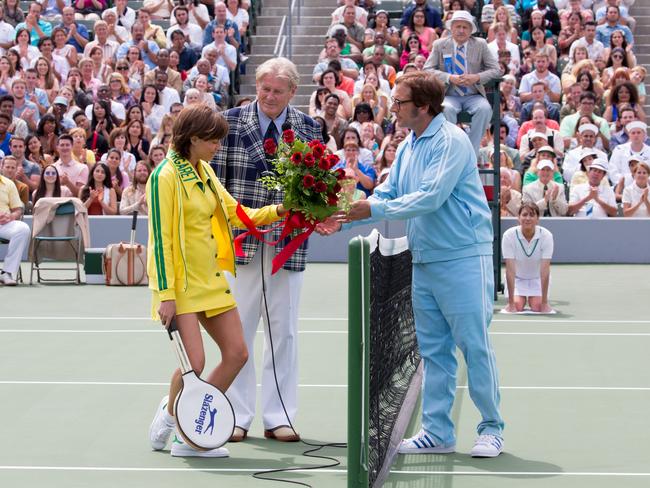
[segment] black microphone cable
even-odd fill
[[[335,458],[321,454],[314,454],[325,448],[336,448],[347,449],[347,443],[314,443],[303,440],[296,431],[289,416],[280,390],[277,372],[274,347],[271,326],[270,316],[266,291],[266,285],[264,261],[265,261],[264,252],[265,244],[260,242],[261,252],[261,274],[264,309],[272,363],[274,380],[277,394],[287,421],[289,426],[296,436],[300,437],[300,442],[310,448],[302,452],[303,456],[327,461],[326,463],[314,466],[300,466],[263,470],[253,473],[253,477],[260,480],[293,484],[310,488],[314,488],[310,484],[303,482],[285,479],[272,478],[266,477],[273,474],[297,471],[315,470],[332,468],[340,465],[340,461]],[[286,120],[282,127],[283,131],[291,129],[291,125]],[[271,192],[275,193],[275,189]]]

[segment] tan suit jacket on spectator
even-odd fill
[[[470,37],[467,42],[466,54],[466,73],[471,74],[478,74],[480,77],[480,82],[474,87],[481,95],[486,96],[486,92],[483,85],[494,79],[499,78],[501,74],[497,60],[491,53],[485,40],[474,37]],[[445,56],[453,57],[455,49],[453,38],[449,37],[444,39],[440,39],[434,42],[432,51],[424,66],[424,70],[431,70],[445,85],[449,85],[449,78],[452,73],[445,72]]]
[[[180,93],[183,87],[183,80],[178,72],[170,68],[169,67],[166,71],[168,78],[168,86],[175,89]],[[155,76],[156,72],[163,71],[159,69],[161,68],[156,68],[146,73],[144,77],[144,84],[155,84]]]
[[[543,216],[547,207],[547,203],[544,198],[544,184],[537,180],[528,184],[523,187],[523,201],[535,203],[540,208],[540,216]],[[556,198],[548,202],[548,208],[552,216],[565,216],[567,212],[568,206],[563,186],[551,180],[548,184],[548,189],[553,189],[554,187],[558,187],[558,192]]]

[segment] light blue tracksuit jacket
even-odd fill
[[[477,429],[480,434],[501,435],[504,425],[499,412],[500,400],[496,362],[487,331],[492,315],[493,272],[491,259],[493,239],[491,216],[479,176],[475,152],[467,135],[439,113],[419,137],[409,137],[400,144],[388,178],[369,198],[372,220],[407,220],[407,235],[413,258],[413,304],[418,342],[424,363],[422,426],[437,444],[455,445],[454,425],[451,416],[456,384],[456,347],[460,348],[467,364],[470,394],[483,418]]]
[[[479,177],[474,150],[464,132],[454,125],[446,121],[443,114],[438,114],[419,138],[409,137],[400,144],[389,176],[383,184],[377,187],[369,198],[372,220],[407,220],[407,233],[414,264],[449,260],[472,256],[492,254],[493,232],[491,222],[491,215]]]

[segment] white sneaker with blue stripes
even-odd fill
[[[436,444],[436,442],[432,436],[423,430],[420,430],[420,432],[411,438],[405,439],[401,442],[398,451],[401,454],[436,454],[451,453],[455,452],[455,444],[451,445],[445,444]]]
[[[471,451],[471,457],[482,457],[489,458],[496,457],[503,451],[503,439],[499,436],[487,434],[482,434],[476,440],[474,446]]]

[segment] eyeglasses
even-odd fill
[[[127,70],[130,68],[127,66],[119,66],[115,68],[118,70]]]
[[[42,174],[45,176],[55,176],[58,174],[54,171],[46,171]]]
[[[406,100],[400,100],[393,97],[391,99],[392,104],[396,105],[398,111],[400,110],[403,104],[410,103],[414,101],[412,99]]]
[[[616,55],[612,55],[612,59],[623,59],[623,56],[619,54],[614,54]]]

